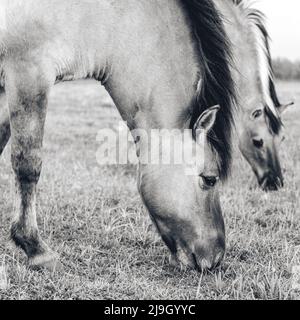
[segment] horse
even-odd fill
[[[143,163],[139,164],[138,189],[153,222],[172,255],[180,263],[188,267],[204,270],[213,268],[220,264],[225,254],[225,229],[219,196],[219,181],[225,181],[230,171],[231,155],[231,140],[236,96],[230,65],[231,57],[229,40],[225,32],[222,18],[212,0],[132,0],[126,1],[104,0],[0,0],[0,84],[5,93],[8,105],[11,136],[11,160],[15,181],[15,202],[11,236],[17,246],[25,252],[30,267],[35,269],[46,268],[59,271],[60,265],[58,256],[41,238],[36,219],[36,199],[37,187],[42,168],[42,147],[49,92],[52,86],[63,81],[92,78],[102,83],[113,99],[122,117],[132,132],[139,128],[149,133],[154,129],[189,130],[188,143],[197,148],[200,135],[203,147],[202,158],[204,165],[194,167],[193,174],[186,175],[186,164],[159,165]],[[144,140],[135,137],[138,158],[147,149]],[[8,139],[8,134],[1,135],[2,141]]]
[[[279,148],[282,142],[285,138],[282,116],[289,106],[294,103],[280,104],[276,91],[269,42],[269,36],[265,24],[265,17],[263,13],[256,9],[252,8],[248,1],[244,0],[232,0],[228,1],[214,0],[215,4],[225,18],[224,22],[226,32],[231,41],[232,45],[233,56],[235,60],[236,70],[232,70],[237,88],[238,96],[239,111],[237,115],[236,124],[239,149],[252,168],[260,187],[265,191],[277,191],[285,185],[278,153]]]

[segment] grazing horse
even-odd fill
[[[284,133],[281,116],[286,109],[293,104],[283,105],[279,102],[275,89],[272,62],[269,46],[269,36],[265,24],[265,17],[261,12],[249,6],[249,1],[243,0],[232,0],[228,1],[218,0],[214,0],[217,7],[225,18],[225,30],[231,41],[232,45],[232,50],[237,70],[233,70],[235,83],[238,94],[239,113],[236,122],[240,150],[245,158],[251,166],[262,189],[266,191],[275,191],[282,187],[284,182],[278,154],[278,150],[281,143],[284,139]]]
[[[40,237],[36,217],[36,191],[42,167],[42,149],[49,90],[55,83],[86,78],[92,78],[100,81],[111,95],[122,117],[128,124],[130,130],[142,129],[149,133],[153,129],[190,129],[189,143],[196,147],[199,131],[204,148],[201,156],[205,161],[202,167],[195,166],[193,175],[186,175],[186,165],[167,165],[139,164],[139,191],[153,221],[166,244],[175,258],[184,265],[203,270],[215,267],[223,258],[225,250],[225,232],[218,191],[218,181],[226,179],[230,167],[231,153],[231,133],[235,95],[234,84],[230,67],[230,47],[221,16],[212,0],[130,0],[126,1],[102,0],[0,0],[0,85],[5,92],[8,106],[11,136],[11,160],[16,183],[15,213],[11,230],[12,240],[27,253],[30,266],[36,268],[46,267],[50,269],[56,268],[58,264],[57,256]],[[139,156],[147,149],[143,140],[135,137]],[[1,143],[6,143],[9,137],[3,126],[1,130]]]

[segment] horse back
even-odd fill
[[[55,69],[57,76],[62,75],[75,77],[85,77],[92,68],[91,64],[95,64],[93,60],[99,51],[99,44],[107,48],[108,31],[105,22],[112,17],[113,12],[109,6],[109,0],[85,0],[81,1],[75,0],[38,0],[11,0],[1,2],[0,9],[0,48],[1,60],[6,59],[18,61],[23,58],[38,62],[42,60],[43,62],[48,61]]]
[[[0,32],[2,47],[10,58],[30,55],[31,60],[48,59],[55,67],[57,74],[67,77],[78,78],[101,75],[99,67],[107,64],[108,60],[125,65],[130,61],[135,61],[131,67],[137,70],[144,67],[160,63],[157,68],[162,66],[162,57],[177,62],[182,62],[182,57],[187,54],[177,50],[178,42],[182,41],[186,48],[190,48],[190,57],[194,56],[194,52],[189,43],[185,45],[185,42],[191,41],[190,31],[187,25],[178,1],[153,1],[139,0],[125,1],[103,0],[8,0],[3,0],[1,8],[2,28]],[[133,72],[128,68],[124,72]]]

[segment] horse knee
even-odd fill
[[[29,183],[37,183],[39,179],[41,171],[42,165],[42,159],[40,154],[40,150],[25,151],[21,149],[17,151],[13,150],[12,153],[12,166],[14,171],[17,178],[20,182]]]

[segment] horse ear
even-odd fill
[[[281,105],[277,108],[279,113],[282,114],[284,114],[289,107],[294,105],[295,103],[293,102],[291,102],[287,104]]]
[[[194,127],[194,132],[201,131],[209,132],[214,127],[217,117],[217,115],[220,109],[220,107],[221,106],[217,105],[210,108],[203,113],[202,114],[197,121]]]

